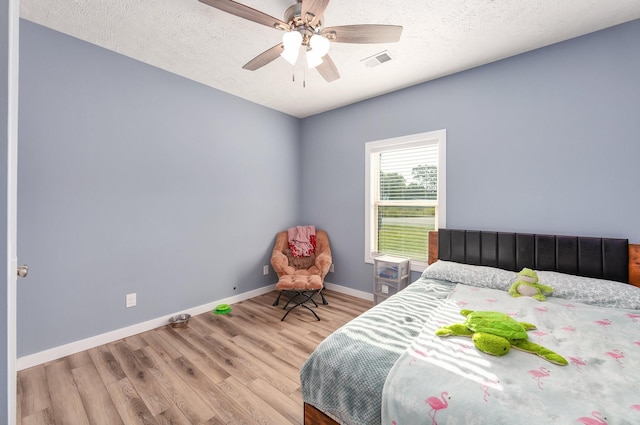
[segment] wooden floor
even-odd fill
[[[187,328],[162,327],[18,372],[17,395],[18,425],[149,424],[183,425],[188,424],[303,424],[303,411],[299,377],[299,369],[308,356],[323,339],[340,326],[371,307],[372,302],[331,291],[325,291],[329,305],[320,305],[316,310],[322,320],[318,322],[307,309],[298,308],[282,322],[283,309],[271,306],[278,293],[274,292],[232,305],[234,311],[226,316],[207,313],[192,317]]]

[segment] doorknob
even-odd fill
[[[25,264],[20,266],[17,269],[17,275],[20,277],[26,277],[28,274],[28,265]]]

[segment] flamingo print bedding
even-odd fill
[[[528,297],[512,298],[506,291],[509,284],[508,276],[492,270],[491,284],[458,284],[448,299],[426,314],[427,319],[420,333],[395,363],[387,376],[382,394],[382,425],[435,424],[536,424],[547,423],[570,424],[640,424],[640,310],[634,298],[640,296],[640,290],[627,285],[605,281],[597,282],[602,285],[614,284],[613,296],[624,297],[620,305],[633,308],[615,308],[584,304],[584,294],[573,298],[567,293],[564,298],[550,297],[543,303]],[[535,355],[513,349],[504,356],[497,357],[480,352],[469,337],[451,336],[444,338],[434,335],[437,328],[455,323],[463,323],[465,318],[460,313],[461,309],[504,312],[516,320],[535,324],[537,328],[528,332],[529,340],[556,352],[569,361],[568,366],[559,366]],[[556,281],[560,295],[566,290],[560,279]],[[554,281],[544,282],[554,287]],[[548,275],[547,280],[557,276]]]

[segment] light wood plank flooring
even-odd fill
[[[164,425],[219,424],[303,424],[303,412],[299,376],[299,369],[308,356],[323,339],[336,329],[372,306],[371,302],[332,291],[324,291],[329,305],[320,304],[316,310],[322,320],[318,322],[307,309],[298,308],[282,322],[283,309],[271,306],[278,293],[274,292],[232,305],[233,311],[228,315],[203,314],[192,317],[187,328],[162,327],[18,372],[17,425],[71,425],[98,424],[113,425],[150,424]]]

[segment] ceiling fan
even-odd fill
[[[260,54],[244,65],[243,69],[254,71],[268,64],[280,56],[295,66],[301,48],[304,48],[308,67],[315,67],[324,79],[328,82],[336,80],[340,77],[338,70],[328,54],[330,42],[367,44],[380,43],[389,43],[399,41],[403,26],[370,24],[323,27],[323,14],[330,0],[299,0],[285,11],[283,21],[253,8],[231,0],[198,0],[201,2],[215,8],[245,19],[280,30],[285,32],[283,41]]]

